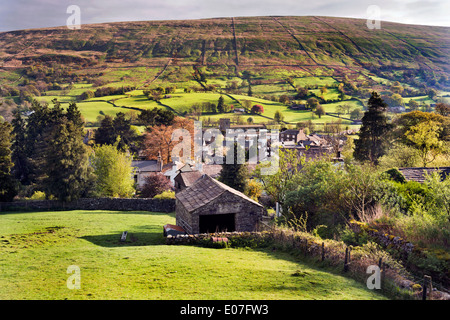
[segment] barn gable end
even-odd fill
[[[193,234],[206,232],[227,231],[255,231],[263,213],[264,208],[261,204],[249,198],[242,193],[225,185],[206,175],[205,175],[190,187],[180,192],[176,196],[176,217],[177,225],[181,226],[189,233]]]

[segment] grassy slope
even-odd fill
[[[0,299],[383,299],[383,297],[364,288],[364,286],[344,277],[314,268],[283,253],[266,250],[257,251],[240,249],[215,249],[185,246],[167,246],[163,244],[162,227],[165,223],[174,223],[173,215],[145,212],[63,211],[59,212],[5,213],[0,215]],[[66,273],[68,265],[78,265],[81,269],[81,290],[68,290],[65,283],[70,275]],[[123,245],[118,241],[121,231],[129,231],[127,242]],[[303,277],[291,275],[299,270],[303,272]],[[64,227],[49,233],[49,227]]]

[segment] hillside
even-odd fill
[[[331,300],[386,300],[385,296],[376,291],[369,290],[362,284],[326,267],[318,267],[311,263],[303,262],[281,251],[268,250],[216,249],[192,246],[165,245],[161,229],[164,224],[176,221],[173,214],[135,212],[97,211],[69,211],[22,213],[0,213],[0,231],[3,236],[0,242],[0,264],[2,271],[0,278],[0,299],[65,300],[146,300],[240,300],[244,299],[255,300],[303,300],[308,299]],[[68,265],[77,265],[81,270],[80,290],[68,290]],[[120,243],[120,230],[125,228],[130,232],[126,243]]]
[[[247,95],[250,82],[253,97],[265,99],[268,105],[278,97],[287,93],[292,101],[297,86],[307,86],[317,96],[319,87],[337,88],[339,83],[343,83],[347,100],[353,98],[367,98],[371,90],[388,91],[392,81],[399,81],[405,90],[404,98],[414,97],[425,103],[434,103],[424,98],[430,88],[437,91],[438,96],[445,97],[449,90],[449,28],[399,24],[382,21],[382,29],[368,30],[366,20],[311,16],[307,17],[251,17],[204,19],[200,20],[128,22],[83,25],[80,30],[70,30],[65,27],[25,30],[0,33],[0,76],[1,96],[12,99],[18,105],[30,96],[50,96],[40,100],[49,101],[55,96],[61,101],[73,100],[88,88],[130,86],[137,89],[160,85],[174,85],[179,89],[200,85],[210,91],[226,91],[230,93]],[[323,103],[339,101],[337,91],[333,89],[322,98]],[[201,81],[193,79],[194,68],[200,71]],[[304,117],[288,117],[287,122],[295,122]],[[183,109],[174,109],[184,115],[190,106],[186,105]],[[280,110],[288,112],[283,101]],[[135,102],[125,106],[140,107]],[[33,85],[24,93],[24,87]],[[163,103],[167,108],[171,103]]]

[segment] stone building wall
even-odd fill
[[[176,225],[182,227],[186,232],[190,234],[195,233],[193,232],[192,223],[192,216],[178,199],[176,199]]]
[[[200,232],[199,217],[201,215],[210,215],[235,213],[235,227],[236,231],[255,231],[259,222],[261,219],[263,214],[264,208],[233,194],[229,192],[224,192],[223,194],[209,203],[197,209],[190,213],[183,206],[177,202],[176,214],[177,218],[177,224],[184,228],[189,233],[196,234]],[[184,225],[180,222],[183,221]]]

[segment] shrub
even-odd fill
[[[141,190],[141,197],[146,198],[152,198],[157,195],[162,193],[165,191],[171,190],[172,186],[171,183],[163,174],[159,173],[152,173],[151,175],[145,178],[145,182]]]
[[[32,200],[45,200],[46,198],[45,192],[39,191],[35,191],[29,199]]]
[[[367,244],[369,239],[369,235],[367,233],[364,229],[357,233],[347,226],[341,231],[340,238],[345,244],[355,246],[361,246]]]
[[[386,171],[385,172],[389,177],[392,180],[397,182],[404,183],[406,182],[406,180],[402,173],[396,168],[393,168]]]
[[[153,197],[153,199],[175,199],[175,192],[170,190],[167,190]]]

